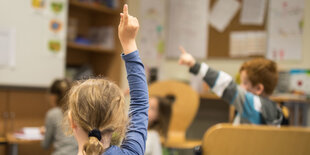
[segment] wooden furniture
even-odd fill
[[[291,124],[297,126],[301,126],[299,125],[306,126],[307,126],[308,120],[308,109],[310,104],[310,100],[305,98],[306,97],[296,95],[288,94],[283,94],[281,95],[271,96],[270,99],[277,103],[282,104],[288,107],[289,107],[290,119]],[[200,97],[205,99],[216,100],[221,100],[219,97],[214,94],[210,93],[202,93],[204,94],[200,94]],[[234,117],[235,108],[232,106],[230,106],[229,115],[229,122],[232,122]]]
[[[7,109],[7,92],[3,90],[0,89],[0,116],[1,114],[0,119],[0,137],[5,137],[5,129],[6,119],[6,115],[8,110]]]
[[[114,49],[107,49],[99,46],[89,45],[84,45],[78,44],[72,41],[67,41],[67,52],[66,63],[67,67],[70,66],[79,67],[85,65],[90,66],[96,76],[102,76],[119,84],[120,80],[121,68],[121,58],[120,56],[122,49],[119,42],[117,31],[118,26],[120,17],[121,7],[124,1],[120,1],[120,8],[114,9],[109,8],[102,5],[92,3],[82,2],[75,0],[69,0],[69,6],[68,19],[75,19],[77,22],[77,36],[88,36],[90,29],[96,27],[110,26],[114,28],[114,42],[115,46]]]
[[[196,115],[199,105],[199,95],[188,85],[180,82],[174,81],[161,81],[151,84],[149,87],[150,96],[154,95],[155,96],[159,96],[164,97],[170,95],[175,96],[175,101],[172,108],[172,114],[170,120],[167,137],[164,141],[164,146],[171,148],[192,148],[201,144],[201,141],[191,141],[186,139],[186,131],[192,122]]]
[[[310,128],[292,127],[278,127],[266,126],[246,125],[242,125],[234,126],[230,124],[218,124],[209,129],[204,135],[202,147],[203,155],[269,155],[301,155],[310,154],[310,147],[308,146],[310,142]]]
[[[49,154],[51,153],[51,149],[50,149],[47,151],[42,148],[41,147],[40,145],[41,141],[39,140],[25,140],[17,139],[12,132],[10,132],[6,134],[7,143],[9,144],[9,154],[12,155],[18,155],[20,151],[19,152],[19,147],[25,147],[28,149],[24,149],[22,153],[19,154]],[[33,148],[40,148],[38,149],[34,149],[33,151]]]
[[[308,112],[310,104],[310,100],[303,96],[291,94],[279,94],[281,95],[273,96],[271,98],[272,100],[287,107],[288,107],[290,116],[291,116],[289,121],[293,123],[290,123],[295,126],[308,126]]]
[[[0,88],[0,110],[1,114],[0,121],[0,131],[1,137],[6,137],[5,139],[9,144],[7,137],[7,133],[15,132],[16,130],[26,126],[43,126],[46,113],[49,109],[49,105],[47,96],[46,89],[35,88],[29,89],[31,88]],[[39,143],[35,144],[24,144],[19,146],[19,153],[22,154],[42,154],[40,155],[48,154],[48,152],[42,149]],[[5,154],[3,150],[8,150],[7,146],[6,144],[4,149],[0,148],[0,154]]]
[[[7,142],[5,137],[0,137],[0,154],[3,155],[1,154],[6,154],[6,150]]]
[[[1,145],[2,143],[6,143],[7,142],[5,137],[0,137],[0,141]]]

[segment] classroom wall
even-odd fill
[[[310,39],[310,1],[306,0],[305,15],[303,42],[303,49],[302,53],[303,55],[302,60],[298,61],[278,61],[279,68],[288,70],[292,68],[310,68]],[[177,64],[177,60],[163,60],[160,69],[160,79],[174,79],[189,80],[190,76],[186,67],[180,66]],[[239,68],[245,59],[213,59],[209,60],[202,60],[207,63],[214,68],[224,71],[233,76],[237,74]],[[139,16],[140,6],[140,0],[128,0],[129,10],[131,15],[137,16],[139,20],[144,17]],[[123,88],[127,86],[126,75],[125,69],[123,67],[122,86]]]

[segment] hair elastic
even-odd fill
[[[88,137],[96,137],[100,142],[102,137],[101,134],[101,133],[98,129],[94,129],[92,130],[88,133]]]

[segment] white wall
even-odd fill
[[[305,12],[305,18],[303,40],[303,49],[302,53],[303,55],[302,60],[298,61],[279,61],[277,62],[280,69],[303,68],[310,68],[310,12],[310,0],[305,0],[306,5]],[[161,65],[160,70],[161,68],[161,79],[181,79],[188,80],[189,76],[188,69],[177,64],[177,60],[165,60]],[[222,70],[228,73],[233,76],[237,73],[240,66],[244,60],[220,59],[214,60],[203,60],[211,66],[216,69]],[[129,10],[130,14],[136,16],[140,19],[139,13],[140,9],[140,0],[128,0]],[[122,87],[126,87],[127,80],[125,76],[123,78]],[[123,76],[125,74],[125,70],[123,68]]]

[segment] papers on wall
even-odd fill
[[[300,60],[302,55],[301,56],[302,50],[302,34],[304,11],[304,4],[305,6],[304,0],[296,0],[292,1],[282,0],[271,0],[270,2],[268,24],[268,30],[269,34],[268,47],[267,57],[271,59],[278,60]]]
[[[14,67],[15,63],[15,44],[16,40],[15,39],[15,35],[16,33],[14,29],[4,28],[0,28],[0,67]]]
[[[170,0],[169,19],[169,27],[167,47],[167,56],[171,58],[178,58],[180,54],[179,46],[181,45],[190,53],[197,58],[206,58],[207,41],[208,33],[207,29],[208,11],[209,0],[197,0],[193,1],[185,0]]]
[[[45,20],[46,29],[45,33],[45,41],[47,46],[46,50],[48,51],[49,56],[53,57],[57,56],[58,58],[63,59],[65,56],[65,49],[66,51],[65,41],[67,32],[66,29],[67,25],[66,24],[67,18],[66,14],[67,10],[67,4],[65,1],[61,0],[47,0],[49,1],[45,1],[46,5],[46,14],[45,18],[49,20]],[[98,30],[98,35],[100,35],[105,32],[100,31],[100,33]]]
[[[240,23],[246,25],[261,25],[265,22],[264,21],[266,6],[266,0],[243,0],[241,14],[240,19]]]
[[[218,0],[214,5],[211,12],[210,17],[210,23],[217,31],[222,32],[224,31],[231,21],[236,14],[240,7],[240,3],[238,1],[234,0]]]
[[[141,3],[141,9],[140,13],[142,18],[141,17],[140,24],[141,22],[140,31],[140,35],[141,33],[140,40],[140,46],[141,54],[142,59],[147,60],[145,59],[150,60],[148,64],[148,65],[152,65],[150,61],[155,61],[155,65],[158,62],[156,62],[162,54],[163,56],[164,50],[165,36],[166,26],[165,28],[166,22],[165,24],[166,18],[166,10],[165,12],[166,1],[164,0],[142,0]]]
[[[230,33],[230,56],[233,57],[243,57],[250,56],[265,55],[267,47],[266,43],[267,43],[266,37],[267,35],[265,31],[236,31]]]

